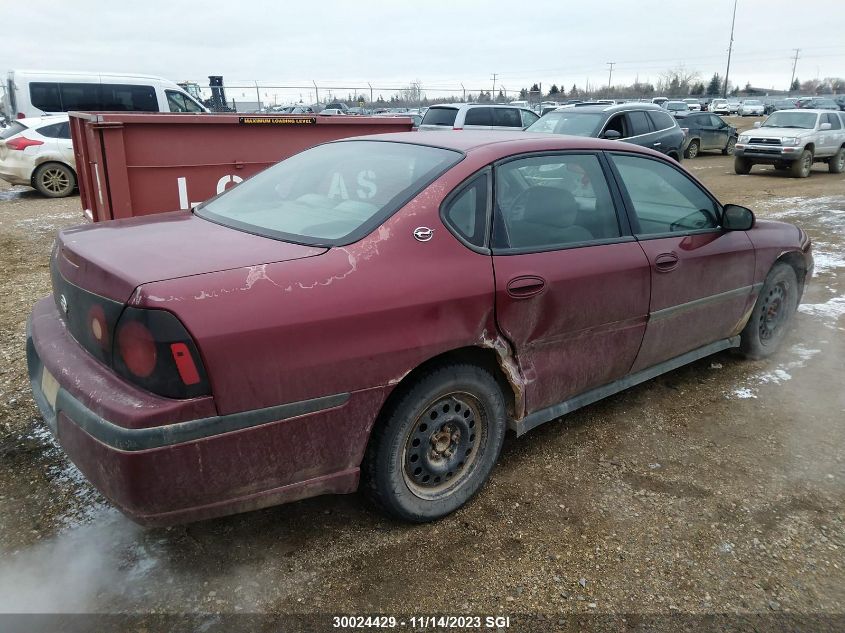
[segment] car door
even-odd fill
[[[820,124],[825,122],[831,124],[831,129],[821,133],[824,138],[824,155],[834,155],[842,145],[844,135],[839,115],[834,112],[821,115],[820,120]]]
[[[493,245],[497,322],[501,332],[510,340],[526,380],[525,402],[529,413],[561,402],[588,389],[610,382],[628,373],[642,341],[647,317],[650,277],[648,260],[631,234],[625,216],[617,217],[618,200],[612,195],[602,165],[605,159],[598,153],[556,153],[518,157],[496,164]]]
[[[628,209],[633,231],[651,265],[651,295],[648,324],[642,346],[632,370],[637,371],[738,333],[754,296],[753,279],[755,259],[753,247],[745,231],[723,231],[719,226],[721,207],[698,183],[670,162],[646,156],[613,152],[610,156]]]
[[[719,117],[714,114],[707,115],[710,121],[710,127],[712,131],[712,143],[710,146],[711,149],[717,149],[722,150],[726,148],[731,134],[730,126]]]

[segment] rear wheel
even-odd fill
[[[830,173],[840,174],[845,170],[845,147],[839,149],[837,153],[829,159],[828,165]]]
[[[692,140],[684,152],[684,157],[690,159],[694,159],[698,155],[700,147],[699,145],[699,141],[695,140]]]
[[[794,269],[786,263],[777,263],[770,271],[748,321],[741,334],[740,349],[747,357],[757,359],[767,357],[777,350],[785,335],[798,303],[798,283]]]
[[[735,150],[736,137],[731,137],[728,141],[727,145],[722,151],[722,155],[733,155]]]
[[[467,364],[454,364],[432,370],[421,377],[395,401],[374,431],[362,466],[363,490],[378,507],[398,518],[414,522],[426,522],[440,518],[459,508],[476,494],[488,479],[503,444],[506,424],[506,408],[503,395],[494,376],[481,367]]]
[[[809,176],[812,168],[813,160],[813,155],[811,151],[805,149],[797,160],[790,165],[790,173],[792,177],[801,178],[805,178]]]
[[[734,168],[736,174],[745,175],[750,173],[753,163],[747,159],[740,157],[735,157],[734,162]]]
[[[33,175],[33,184],[35,189],[44,196],[54,198],[65,197],[71,194],[76,185],[76,180],[75,175],[69,167],[60,163],[45,163],[37,168]]]

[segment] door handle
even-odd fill
[[[663,144],[660,142],[655,142],[653,145],[656,147],[660,146]]]
[[[656,256],[654,261],[655,268],[660,272],[668,272],[673,270],[679,265],[679,257],[673,253],[663,253]]]
[[[522,276],[510,280],[507,285],[507,293],[513,298],[519,299],[534,296],[542,292],[545,286],[545,280],[536,276]]]

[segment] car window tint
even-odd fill
[[[632,111],[628,113],[629,124],[631,128],[630,131],[631,136],[635,136],[647,134],[651,132],[647,115],[642,111]]]
[[[665,112],[659,111],[654,111],[648,110],[647,114],[653,123],[655,130],[662,130],[674,127],[675,122],[672,116]]]
[[[535,113],[531,112],[527,110],[520,110],[522,119],[523,127],[527,127],[531,125],[539,119],[539,116]]]
[[[602,134],[603,136],[610,130],[615,130],[624,138],[630,136],[630,132],[626,129],[627,127],[624,114],[618,114],[611,117],[606,124]]]
[[[465,116],[464,125],[492,126],[493,125],[491,112],[492,108],[484,107],[477,107],[468,109]]]
[[[45,137],[52,138],[59,138],[62,131],[62,127],[67,124],[61,122],[37,128],[37,133]]]
[[[101,84],[100,89],[100,109],[108,111],[128,111],[157,112],[159,108],[154,88],[150,86],[121,84]]]
[[[826,122],[831,123],[831,129],[841,129],[839,118],[837,114],[825,114]]]
[[[709,115],[710,125],[714,127],[719,128],[725,127],[725,124],[720,117],[711,114]]]
[[[680,171],[663,162],[635,156],[613,154],[612,159],[618,170],[623,184],[630,198],[640,225],[639,235],[660,234],[674,232],[713,228],[718,227],[718,209],[712,199],[696,184]]]
[[[495,126],[505,127],[522,128],[522,119],[519,110],[511,108],[491,108],[493,124]]]
[[[423,125],[453,126],[458,112],[457,108],[431,107],[426,113],[423,119]]]
[[[497,218],[494,222],[494,247],[508,249],[548,250],[573,244],[617,237],[621,235],[615,209],[600,163],[595,155],[556,155],[552,156],[531,157],[509,161],[496,169],[496,206]]]
[[[47,82],[32,82],[30,85],[30,100],[33,106],[45,112],[61,112],[63,111],[59,94],[59,88],[57,83]]]
[[[12,121],[10,125],[4,129],[0,129],[0,139],[7,139],[20,133],[28,129],[26,126],[16,121]]]
[[[168,103],[169,112],[202,112],[202,109],[191,99],[182,93],[174,90],[166,90],[165,92]]]
[[[59,88],[62,107],[62,111],[80,110],[83,111],[95,111],[102,110],[100,98],[99,84],[83,83],[61,83]]]
[[[464,185],[462,189],[448,204],[444,212],[444,217],[448,225],[470,243],[480,247],[485,245],[488,185],[488,174],[484,173],[475,178],[471,183]]]

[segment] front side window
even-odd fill
[[[522,125],[526,128],[536,122],[540,118],[537,114],[527,110],[521,110]]]
[[[496,168],[496,218],[494,222],[494,247],[500,249],[514,249],[534,251],[552,250],[586,242],[618,238],[621,234],[614,205],[598,158],[594,155],[561,154],[561,155],[528,157],[510,161]]]
[[[841,128],[839,118],[837,114],[832,113],[823,115],[823,122],[827,122],[831,124],[831,129],[835,130]]]
[[[613,154],[611,158],[617,169],[631,202],[639,223],[638,235],[650,235],[718,228],[718,206],[698,185],[680,171],[661,161],[636,156]]]
[[[181,92],[172,90],[166,90],[165,92],[170,112],[202,112],[202,110],[198,104]]]
[[[238,229],[273,238],[314,245],[335,245],[351,243],[366,235],[426,186],[462,158],[462,153],[444,149],[404,143],[369,141],[342,141],[317,146],[284,160],[196,208],[195,212],[201,217]]]

